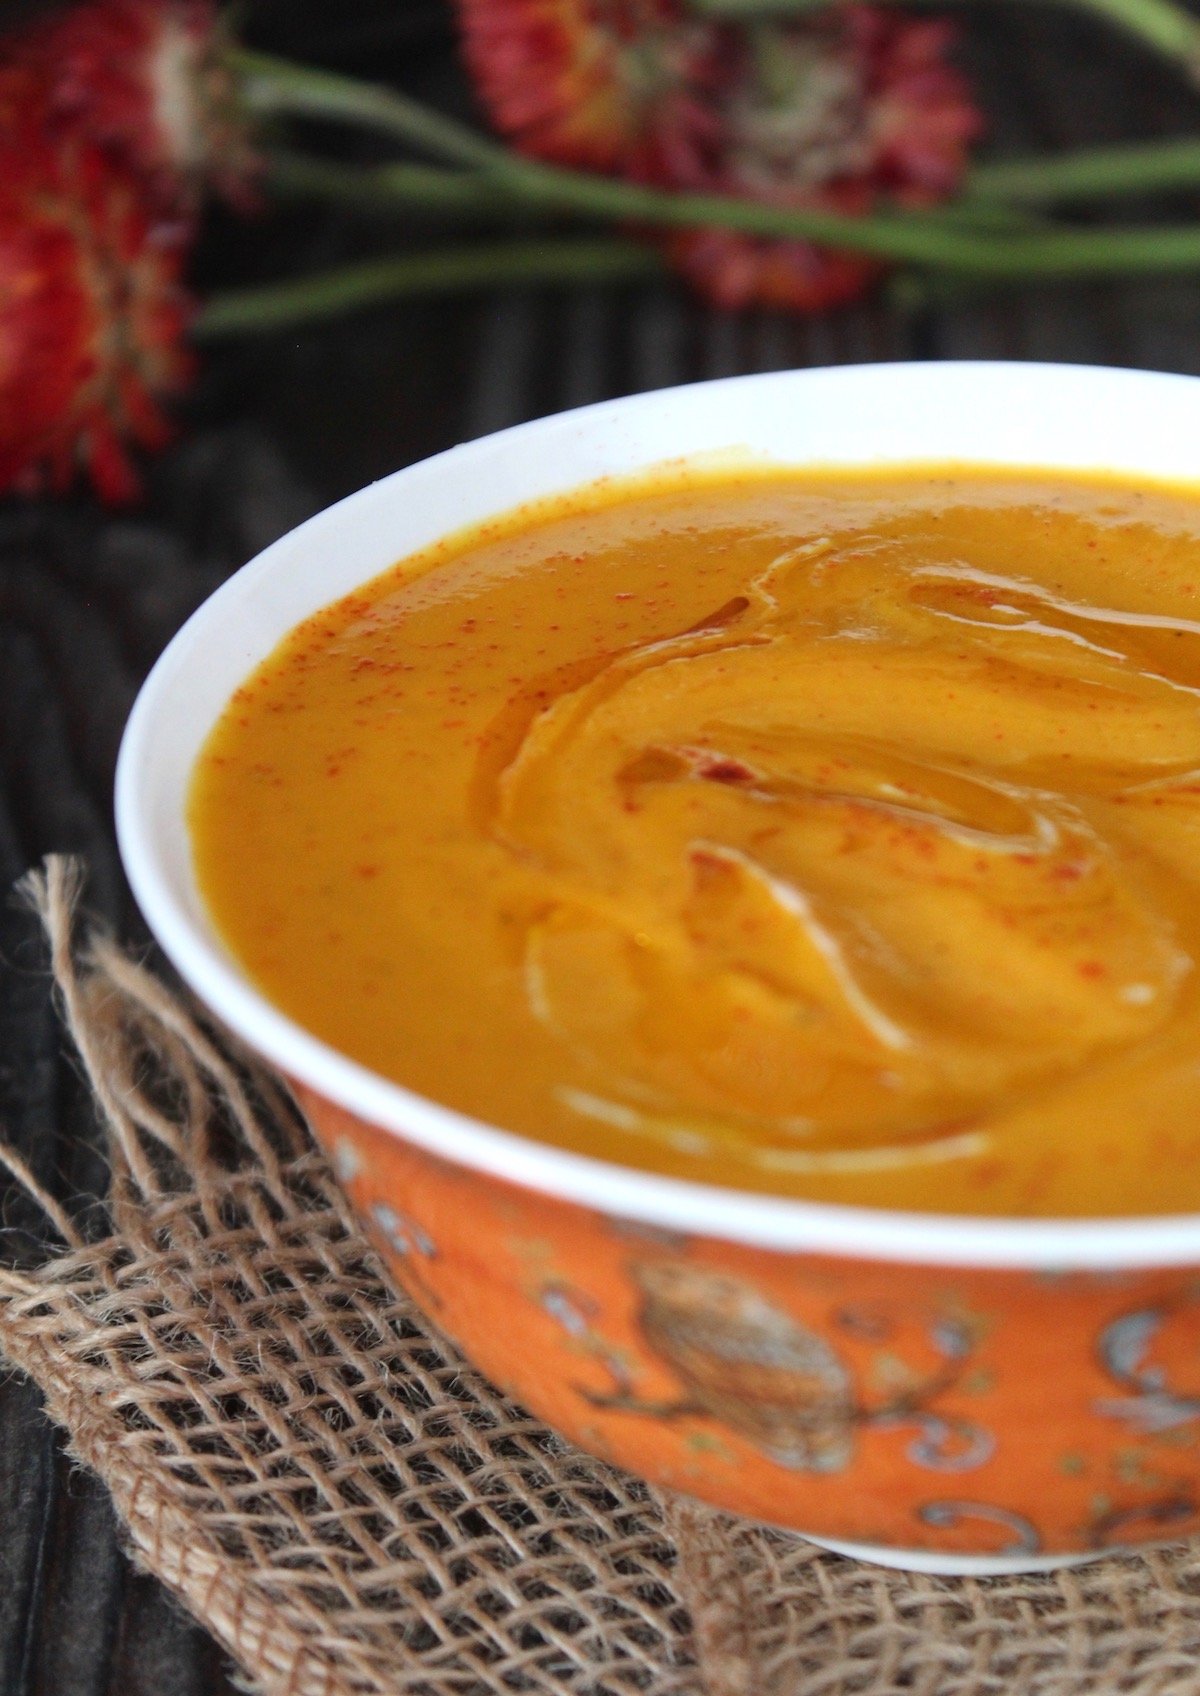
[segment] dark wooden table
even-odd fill
[[[666,285],[504,293],[452,303],[425,302],[210,355],[183,442],[154,471],[147,505],[132,516],[107,516],[85,501],[28,509],[0,505],[0,887],[52,850],[85,854],[92,869],[90,904],[130,938],[143,935],[115,858],[110,803],[114,760],[123,722],[142,676],[179,624],[233,569],[297,520],[374,477],[459,441],[529,417],[613,395],[743,371],[882,359],[969,357],[1087,361],[1200,372],[1200,280],[982,294],[933,309],[879,300],[820,321],[710,315]],[[222,1655],[153,1582],[132,1572],[103,1492],[68,1461],[29,1384],[0,1374],[0,1696],[221,1696],[234,1688]],[[1067,17],[1037,17],[1015,8],[976,16],[968,46],[994,111],[993,143],[1009,150],[1195,126],[1200,108],[1136,50],[1104,39]],[[0,898],[0,1130],[61,1195],[99,1193],[103,1184],[89,1108],[55,1026],[36,926],[12,903]],[[449,103],[462,103],[447,17],[435,0],[357,0],[342,7],[263,0],[250,18],[260,44],[352,70],[366,68]],[[256,234],[218,227],[202,259],[210,277],[246,277],[286,265],[331,263],[354,251],[355,229],[338,215],[282,217]],[[32,1220],[15,1196],[0,1194],[0,1252],[33,1253]]]

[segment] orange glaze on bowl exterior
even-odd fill
[[[826,1539],[938,1556],[945,1571],[964,1555],[1026,1566],[1200,1531],[1200,1267],[1068,1274],[910,1265],[766,1250],[624,1222],[447,1162],[379,1130],[297,1084],[298,1095],[373,1239],[410,1297],[507,1393],[584,1448],[650,1480],[742,1514]]]

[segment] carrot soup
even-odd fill
[[[205,745],[191,783],[190,824],[200,888],[228,949],[275,1004],[321,1038],[390,1079],[481,1120],[622,1164],[737,1188],[863,1205],[970,1214],[1091,1216],[1200,1210],[1200,493],[1078,475],[927,466],[883,471],[676,471],[540,502],[430,548],[299,625],[237,692]]]

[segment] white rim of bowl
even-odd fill
[[[282,1013],[250,984],[216,940],[189,916],[174,895],[151,829],[141,775],[158,705],[172,684],[172,674],[204,625],[217,622],[225,596],[285,541],[371,493],[372,484],[308,519],[242,568],[193,613],[156,662],[135,701],[119,750],[115,798],[118,843],[126,872],[143,915],[163,950],[192,990],[265,1059],[350,1113],[449,1162],[615,1218],[783,1253],[812,1253],[882,1262],[1065,1273],[1200,1264],[1200,1214],[1089,1218],[1021,1218],[909,1212],[808,1201],[698,1183],[584,1156],[479,1121],[414,1093],[349,1059]],[[673,393],[763,382],[780,372],[720,379],[625,397],[537,419],[448,450],[418,465],[465,457],[489,443],[537,432],[549,423],[649,404]],[[1196,384],[1197,378],[1116,368],[1019,362],[946,362],[920,366],[924,371],[1015,370],[1103,374],[1106,379]],[[868,371],[877,374],[912,371],[915,361],[812,369],[787,374],[796,378]]]

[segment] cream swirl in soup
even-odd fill
[[[1179,1211],[1200,1198],[1200,497],[1099,481],[947,469],[671,479],[588,492],[512,516],[407,563],[297,629],[237,695],[205,748],[194,782],[192,821],[200,883],[229,945],[275,1001],[323,1037],[391,1077],[481,1118],[587,1152],[714,1182],[870,1204],[1015,1214]]]

